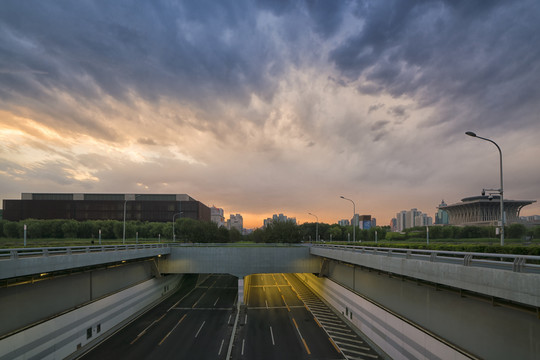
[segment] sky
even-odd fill
[[[499,188],[499,153],[493,144],[464,135],[467,130],[495,141],[503,150],[504,198],[518,200],[540,200],[540,2],[533,0],[499,1],[462,0],[434,1],[277,1],[273,0],[167,1],[4,0],[0,2],[0,199],[19,199],[23,192],[187,194],[207,205],[223,208],[226,215],[242,213],[245,227],[261,227],[264,219],[280,212],[302,223],[318,221],[329,223],[352,218],[353,205],[339,196],[354,200],[356,213],[373,215],[379,225],[387,225],[397,212],[414,208],[433,216],[441,199],[450,204],[481,193],[482,188]],[[521,215],[540,214],[539,203],[523,208]]]

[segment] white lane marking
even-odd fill
[[[273,333],[272,328],[270,325],[270,330],[272,342],[273,345],[275,345],[275,343]]]
[[[221,354],[222,348],[224,343],[224,339],[223,338],[219,349],[218,356]]]
[[[232,317],[232,314],[230,314],[230,315],[227,322],[229,324]]]
[[[242,347],[241,354],[243,357],[244,353],[245,339],[243,339],[242,343]]]
[[[205,323],[205,322],[204,320],[201,326],[195,336],[195,338],[197,338],[199,334]]]
[[[265,301],[267,310],[269,308],[268,305],[268,303],[266,299]]]
[[[217,306],[216,305],[218,302],[220,298],[218,297],[215,302],[213,306]]]
[[[244,324],[247,324],[247,321],[248,317],[246,313],[245,318]]]

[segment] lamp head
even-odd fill
[[[465,134],[472,137],[477,137],[477,135],[473,132],[469,131],[468,130]]]

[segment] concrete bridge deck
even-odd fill
[[[136,293],[148,300],[140,304],[148,304],[173,289],[182,273],[229,273],[239,277],[238,289],[241,300],[245,276],[257,273],[303,273],[305,280],[318,291],[320,295],[346,316],[362,331],[370,331],[387,353],[412,354],[411,359],[426,353],[431,355],[454,354],[451,358],[502,358],[516,350],[524,358],[536,358],[540,353],[540,321],[529,313],[504,307],[493,307],[490,303],[457,297],[454,292],[436,291],[437,284],[496,298],[538,309],[540,300],[540,256],[530,256],[469,253],[327,245],[225,244],[133,244],[122,246],[102,246],[0,250],[0,279],[5,280],[6,287],[0,287],[0,308],[21,310],[35,308],[34,314],[26,311],[26,324],[37,322],[45,326],[62,314],[79,318],[78,312],[94,309],[88,321],[80,324],[81,329],[98,326],[90,322],[98,316],[108,318],[99,306],[100,302],[120,307],[116,312],[131,313],[130,301]],[[67,276],[51,277],[48,282],[19,281],[23,276],[39,278],[42,273],[65,273],[70,269],[75,270]],[[20,331],[14,322],[8,330],[16,335],[4,334],[4,342],[32,331],[35,326]],[[435,285],[435,289],[415,285],[413,281],[402,281],[400,277],[424,281]],[[30,306],[35,298],[47,299],[46,305],[41,309]],[[71,320],[65,320],[64,328],[69,329]],[[309,273],[322,274],[322,279]],[[477,333],[482,333],[482,339],[477,338]],[[19,313],[14,319],[22,319]],[[131,285],[125,283],[130,278]]]

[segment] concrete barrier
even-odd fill
[[[63,359],[99,341],[154,304],[176,288],[180,281],[182,275],[175,275],[149,280],[77,309],[68,312],[14,334],[0,341],[0,360],[25,359]]]
[[[442,359],[446,360],[471,359],[464,352],[453,347],[432,336],[382,308],[334,282],[326,278],[319,278],[311,274],[295,274],[314,291],[347,318],[358,330],[364,334],[388,355],[394,359],[420,359],[427,360]]]
[[[475,267],[446,263],[379,255],[367,254],[353,251],[319,247],[311,247],[311,254],[348,263],[418,279],[449,286],[515,302],[534,307],[540,307],[540,274],[534,273],[526,273],[483,267]]]

